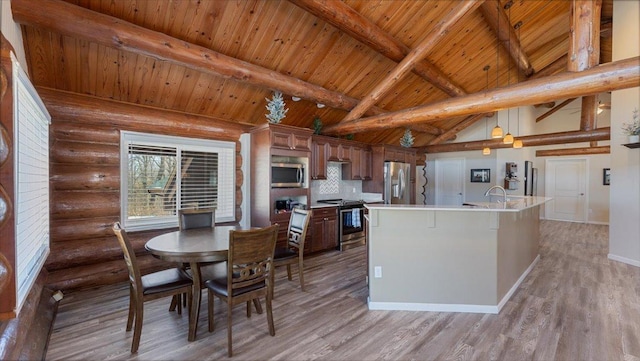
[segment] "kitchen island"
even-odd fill
[[[367,231],[369,296],[368,303],[370,309],[454,312],[498,313],[539,259],[539,206],[552,199],[544,197],[511,197],[507,202],[483,202],[454,207],[449,206],[379,204],[365,205],[369,209]]]

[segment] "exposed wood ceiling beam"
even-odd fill
[[[511,57],[515,62],[522,73],[528,77],[535,72],[528,57],[522,47],[515,31],[511,25],[509,19],[502,8],[501,3],[497,0],[487,0],[481,5],[480,10],[486,21],[493,30],[505,49],[509,52]]]
[[[85,124],[105,125],[104,119],[110,119],[109,125],[113,126],[118,129],[133,130],[147,127],[151,124],[157,124],[159,119],[163,119],[162,128],[166,130],[170,128],[182,134],[191,134],[200,136],[206,134],[224,139],[238,140],[239,135],[249,131],[253,125],[227,121],[221,119],[186,113],[142,105],[123,102],[43,87],[37,87],[38,93],[47,105],[47,109],[55,119],[68,119]]]
[[[391,72],[383,79],[361,100],[357,106],[352,109],[342,121],[343,122],[359,118],[370,108],[394,86],[406,76],[413,68],[414,64],[423,59],[426,55],[442,38],[448,34],[453,26],[468,13],[473,11],[482,3],[476,0],[472,1],[467,1],[459,2],[444,18],[439,21],[432,31],[427,34]]]
[[[555,99],[597,94],[601,92],[637,87],[640,82],[640,57],[635,57],[604,64],[578,73],[567,72],[548,77],[531,80],[506,87],[494,89],[456,98],[451,98],[425,105],[343,123],[327,126],[324,130],[325,134],[348,133],[356,133],[385,128],[409,126],[414,123],[435,121],[456,116],[462,116],[487,112],[523,105],[531,105],[555,100]]]
[[[538,104],[536,104],[533,106],[537,108],[541,107],[548,108],[552,108],[556,105],[555,101],[551,101],[553,102],[549,102]]]
[[[610,127],[587,131],[575,131],[552,133],[543,134],[519,137],[515,138],[522,141],[524,146],[536,146],[558,144],[585,142],[610,139]],[[446,144],[430,145],[420,148],[420,150],[430,153],[454,152],[461,151],[480,150],[486,147],[494,149],[499,148],[512,148],[512,144],[504,144],[502,139],[487,139],[478,141],[454,143]]]
[[[578,72],[588,69],[599,64],[600,44],[600,28],[601,0],[573,0],[571,8],[571,26],[569,48],[569,61],[567,67],[568,70]]]
[[[288,0],[294,4],[327,22],[386,57],[397,62],[402,61],[411,49],[383,30],[374,23],[357,12],[342,1],[302,0]],[[420,76],[447,94],[452,97],[466,95],[466,91],[449,79],[442,71],[425,59],[416,63],[413,72]]]
[[[554,149],[536,150],[536,157],[553,156],[581,155],[606,154],[610,154],[610,146],[599,146],[597,147],[569,148]]]
[[[602,0],[573,0],[571,7],[571,26],[569,48],[570,60],[567,67],[569,71],[579,72],[593,67],[599,64],[600,46],[600,29]],[[594,129],[598,110],[597,95],[582,96],[580,123],[580,130],[585,131]],[[596,142],[592,142],[590,146],[596,146]]]
[[[11,0],[13,19],[18,23],[44,29],[64,35],[94,42],[107,46],[139,54],[218,76],[232,79],[259,87],[275,90],[348,111],[358,104],[358,100],[290,76],[221,54],[210,49],[186,42],[146,28],[60,0],[38,0],[38,6],[34,6],[31,0]],[[379,108],[372,108],[369,114],[381,114],[386,112]]]
[[[435,135],[439,135],[444,133],[445,132],[443,129],[427,124],[413,124],[411,128],[416,131],[430,134]]]
[[[562,108],[570,103],[576,99],[577,98],[569,98],[550,110],[541,115],[536,118],[536,122],[538,122],[548,117]]]

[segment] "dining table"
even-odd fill
[[[189,263],[192,272],[193,284],[193,300],[189,320],[189,330],[188,341],[195,341],[200,308],[201,294],[201,274],[199,264],[205,262],[211,262],[226,261],[228,257],[229,235],[229,230],[244,230],[250,228],[237,225],[231,226],[220,226],[183,230],[166,233],[153,237],[145,244],[145,248],[154,256],[160,259],[171,262]]]

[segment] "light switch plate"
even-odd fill
[[[374,277],[377,278],[382,278],[382,267],[380,266],[375,266],[374,269]]]

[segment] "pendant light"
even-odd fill
[[[489,79],[489,75],[488,71],[490,67],[491,66],[487,65],[482,69],[486,72],[486,89],[488,92]],[[482,151],[483,156],[484,155],[489,155],[491,154],[491,150],[489,147],[485,146]],[[488,131],[488,125],[487,117],[485,117],[485,137],[487,137]]]
[[[513,148],[518,149],[522,148],[523,147],[523,143],[520,139],[516,139],[513,143]],[[518,30],[518,40],[520,40],[520,29],[522,25],[522,21],[520,21],[513,26]],[[519,132],[520,112],[520,107],[518,107],[517,120],[517,133],[519,137]],[[519,84],[519,76],[520,72],[517,72],[518,76],[517,80]]]
[[[499,16],[497,20],[496,44],[496,90],[499,86],[499,35],[498,37],[499,31]],[[491,134],[491,138],[498,139],[503,137],[503,132],[502,128],[498,125],[498,113],[496,110],[495,114],[496,120],[496,126],[492,130]]]
[[[514,140],[514,139],[510,132],[510,109],[507,109],[508,123],[507,133],[503,139],[503,144],[513,144]],[[508,86],[510,86],[511,61],[508,60],[509,65],[508,66]],[[509,8],[509,16],[508,18],[509,22],[508,26],[510,26],[510,12],[511,2],[509,2],[505,5],[505,9]],[[509,36],[508,46],[508,50],[510,54],[510,40],[511,38]]]

